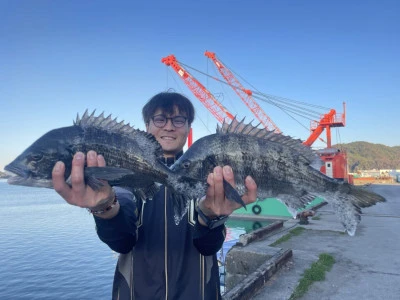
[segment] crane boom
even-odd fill
[[[252,96],[252,91],[245,89],[228,68],[226,68],[213,52],[206,51],[204,55],[212,60],[218,69],[218,70],[224,78],[229,84],[236,93],[242,100],[246,105],[252,112],[264,127],[269,130],[273,130],[277,133],[281,133],[281,131],[257,103]]]
[[[204,105],[213,115],[220,123],[223,123],[225,118],[227,117],[232,120],[234,117],[220,102],[216,100],[210,92],[195,78],[179,64],[174,55],[170,55],[161,59],[162,63],[172,67],[176,73],[180,76],[185,83],[193,93]]]

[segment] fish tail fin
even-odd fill
[[[129,186],[120,186],[130,191],[134,194],[136,199],[144,201],[148,199],[153,199],[154,195],[159,191],[160,185],[159,185],[155,183],[151,183],[151,184],[145,187],[141,188],[133,188]]]
[[[146,187],[145,191],[145,195],[149,198],[153,198],[155,194],[159,191],[160,188],[158,184],[154,183],[152,183],[152,184],[147,187]]]
[[[354,235],[358,224],[361,220],[362,213],[361,208],[368,207],[374,205],[379,202],[384,202],[387,200],[385,198],[378,194],[361,187],[350,185],[352,184],[345,183],[341,189],[341,196],[339,196],[332,202],[333,206],[336,211],[341,222],[350,236]]]
[[[346,231],[350,236],[354,236],[359,222],[361,221],[361,211],[360,207],[355,204],[352,196],[341,196],[331,203],[340,221],[344,227]]]
[[[374,192],[370,191],[365,188],[360,187],[349,184],[345,184],[347,185],[349,189],[349,193],[352,197],[352,200],[354,204],[361,208],[372,206],[379,202],[385,202],[386,200],[384,197]]]
[[[189,205],[190,199],[197,197],[193,194],[188,193],[193,190],[196,195],[196,188],[192,188],[199,184],[199,180],[196,180],[190,177],[184,176],[180,176],[168,169],[168,175],[164,183],[168,188],[172,196],[173,201],[174,217],[175,224],[178,225],[181,220],[186,212]],[[200,187],[200,192],[202,189]]]
[[[189,198],[185,195],[173,191],[172,193],[174,201],[173,205],[174,209],[174,220],[176,225],[178,225],[187,211],[189,204]]]

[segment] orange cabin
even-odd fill
[[[336,148],[325,148],[327,149],[318,150],[317,152],[324,163],[320,170],[323,173],[329,177],[339,179],[348,182],[348,175],[347,158],[347,153]]]

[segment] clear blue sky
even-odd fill
[[[243,1],[228,0],[192,1],[71,1],[0,1],[0,126],[0,170],[42,134],[54,128],[72,125],[72,120],[87,109],[106,113],[127,121],[139,128],[143,128],[140,111],[145,102],[155,93],[172,88],[189,96],[194,102],[198,115],[194,125],[194,139],[214,131],[217,122],[170,68],[161,63],[161,58],[173,53],[182,62],[198,70],[216,76],[215,68],[204,55],[205,50],[214,51],[222,61],[243,78],[242,85],[251,88],[247,83],[261,92],[334,109],[343,113],[342,103],[347,102],[347,126],[332,133],[334,143],[364,141],[392,146],[400,145],[400,41],[400,2],[396,0],[330,1],[309,0]],[[230,111],[239,116],[254,119],[250,112],[228,88],[189,69]],[[259,102],[264,110],[284,133],[305,140],[309,134],[307,130],[267,103]],[[310,121],[299,119],[307,128]]]

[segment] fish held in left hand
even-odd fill
[[[301,141],[293,138],[255,127],[250,124],[246,124],[233,119],[230,124],[224,123],[221,128],[217,128],[217,133],[196,140],[172,167],[173,171],[181,175],[205,180],[207,176],[216,165],[231,165],[235,176],[236,188],[240,195],[244,194],[246,190],[244,184],[245,177],[249,175],[256,181],[259,199],[276,198],[286,205],[291,214],[296,217],[298,209],[302,208],[316,197],[322,197],[333,206],[338,217],[349,235],[354,235],[358,224],[361,218],[361,208],[370,206],[386,200],[381,196],[369,191],[329,177],[318,170],[321,164],[321,160],[310,147],[303,145]],[[190,186],[190,182],[186,181],[182,183],[187,185],[186,190],[196,189]]]

